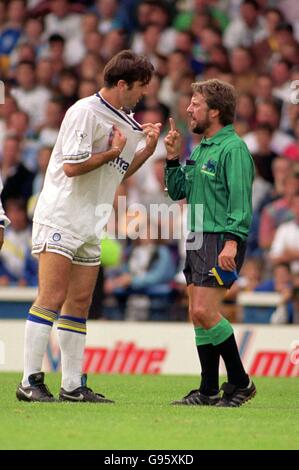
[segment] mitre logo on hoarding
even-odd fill
[[[134,342],[127,343],[119,341],[115,345],[115,347],[111,349],[102,347],[88,347],[85,349],[84,364],[84,372],[97,373],[112,373],[135,374],[157,374],[161,373],[161,367],[167,355],[167,350],[163,348],[152,348],[146,349],[142,347],[137,347]]]
[[[257,352],[252,363],[249,373],[254,376],[262,376],[285,377],[299,377],[299,363],[292,360],[294,352],[290,353],[286,351],[261,351]]]

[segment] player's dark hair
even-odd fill
[[[104,69],[104,86],[108,88],[116,86],[119,80],[123,80],[127,83],[129,87],[132,87],[135,82],[139,81],[144,85],[148,84],[154,72],[154,68],[147,57],[138,55],[129,50],[124,50],[119,53],[108,62]]]
[[[209,109],[214,109],[219,110],[219,122],[224,126],[228,125],[233,123],[234,119],[236,104],[236,92],[234,87],[230,84],[226,82],[221,81],[217,79],[212,79],[204,81],[198,82],[192,84],[192,89],[194,93],[200,93],[205,99]]]

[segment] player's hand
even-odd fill
[[[113,126],[112,133],[111,145],[111,149],[117,149],[119,150],[119,154],[118,155],[121,153],[126,143],[127,139],[122,133],[116,126]]]
[[[170,159],[169,160],[178,158],[181,152],[182,146],[182,138],[180,134],[175,125],[175,123],[173,119],[169,117],[170,129],[164,140],[167,152],[167,159]]]
[[[141,126],[146,136],[146,145],[145,150],[148,152],[149,156],[152,155],[156,148],[160,134],[162,124],[160,123],[153,124],[151,123],[146,123]]]
[[[234,271],[236,268],[235,258],[237,254],[237,242],[233,240],[229,240],[225,242],[225,245],[218,257],[218,263],[220,267],[224,270],[229,271]]]

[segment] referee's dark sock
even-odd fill
[[[227,372],[228,382],[241,388],[247,387],[249,383],[249,378],[244,369],[239,353],[234,334],[233,329],[229,321],[224,318],[222,318],[220,322],[208,330],[207,330],[214,348],[221,356],[223,358]]]
[[[212,344],[210,339],[206,330],[201,327],[195,327],[196,343],[199,358],[201,365],[201,382],[199,390],[203,395],[208,396],[213,396],[218,394],[219,390],[219,366],[220,354]]]

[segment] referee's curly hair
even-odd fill
[[[236,101],[237,97],[235,89],[232,85],[226,82],[216,79],[212,79],[198,82],[192,84],[192,89],[194,93],[199,93],[204,97],[209,109],[215,109],[219,111],[219,122],[224,126],[228,125],[233,123],[234,119],[235,112],[236,106]]]

